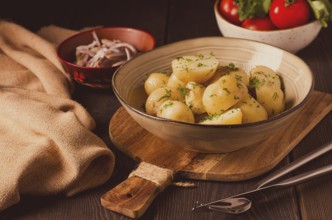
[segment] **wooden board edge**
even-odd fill
[[[231,181],[229,182],[241,181],[251,179],[259,176],[271,170],[275,167],[295,148],[303,139],[306,136],[329,114],[332,110],[332,101],[323,108],[319,114],[315,116],[313,122],[310,123],[308,127],[301,132],[293,141],[289,143],[289,148],[281,154],[277,155],[271,163],[266,166],[252,172],[231,174],[211,173],[202,172],[186,170],[179,171],[178,175],[182,177],[182,178],[200,180],[223,181]],[[314,91],[314,95],[318,96],[322,96],[322,99],[332,100],[332,95],[330,94],[317,91]]]

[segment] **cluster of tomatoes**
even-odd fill
[[[293,0],[291,3],[287,3],[287,0],[272,0],[267,15],[263,17],[253,17],[247,18],[242,21],[239,18],[239,13],[238,15],[239,8],[235,0],[221,0],[219,7],[220,12],[225,19],[234,24],[248,29],[257,30],[266,30],[285,29],[294,27],[302,25],[307,23],[310,18],[311,8],[306,0]]]

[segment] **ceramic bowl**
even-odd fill
[[[240,39],[217,37],[204,37],[177,42],[162,46],[133,59],[117,70],[112,79],[112,87],[116,96],[122,105],[136,122],[152,134],[166,141],[172,142],[195,151],[207,153],[221,153],[234,151],[247,146],[251,146],[267,138],[272,136],[281,129],[285,129],[307,101],[313,90],[313,75],[309,67],[300,58],[293,54],[272,46],[258,42]],[[200,53],[209,53],[213,52],[221,65],[227,65],[233,63],[247,72],[256,65],[264,65],[269,67],[279,73],[283,81],[284,87],[286,106],[285,111],[264,121],[237,125],[211,125],[193,124],[164,119],[146,114],[142,107],[145,102],[146,97],[143,85],[147,77],[147,74],[157,71],[169,71],[171,68],[171,62],[174,58],[186,55],[190,55]]]
[[[310,44],[316,37],[319,33],[321,29],[321,23],[317,20],[308,23],[304,25],[292,28],[267,31],[259,31],[246,29],[231,23],[224,18],[223,17],[220,12],[219,9],[220,0],[216,0],[214,7],[214,11],[217,23],[221,33],[225,37],[229,37],[246,39],[253,40],[266,43],[280,48],[288,51],[292,53],[296,53]]]
[[[123,42],[129,43],[135,47],[140,53],[148,51],[155,47],[155,38],[149,33],[138,29],[126,27],[101,27],[84,31],[72,36],[60,43],[57,49],[57,53],[58,57],[64,68],[71,76],[77,83],[96,88],[110,88],[112,76],[115,71],[118,67],[83,67],[75,64],[75,55],[76,47],[83,45],[87,45],[93,42],[93,37],[92,32],[95,31],[99,39],[115,39],[119,40]]]

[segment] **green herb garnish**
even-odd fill
[[[163,99],[169,99],[171,96],[171,90],[165,89],[165,95],[164,95],[161,97],[160,98],[158,101],[161,101]]]

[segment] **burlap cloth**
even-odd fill
[[[20,201],[20,195],[49,195],[61,193],[69,196],[105,183],[111,177],[114,167],[114,156],[102,140],[97,137],[92,131],[95,125],[94,120],[80,104],[70,99],[72,89],[70,78],[63,70],[57,58],[55,46],[61,41],[76,32],[54,26],[50,26],[43,28],[36,34],[16,24],[5,21],[0,21],[0,211]]]

